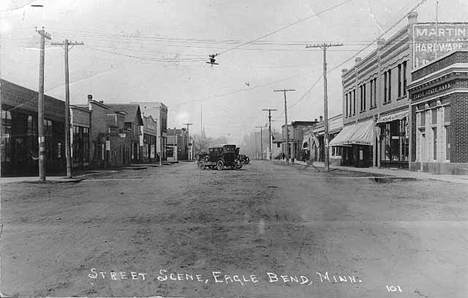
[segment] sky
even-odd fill
[[[105,103],[162,102],[169,108],[168,126],[181,128],[184,123],[192,123],[191,133],[200,133],[203,126],[207,135],[213,137],[226,136],[230,142],[239,143],[245,135],[268,123],[267,113],[261,109],[277,109],[272,114],[272,128],[278,130],[284,122],[284,96],[277,89],[295,89],[287,93],[288,121],[311,121],[324,114],[322,52],[319,48],[306,48],[306,45],[322,43],[342,43],[343,46],[329,48],[327,52],[329,117],[341,114],[342,100],[341,68],[352,68],[356,56],[363,57],[375,48],[374,40],[383,34],[387,38],[407,24],[406,14],[421,3],[417,9],[419,22],[435,22],[438,1],[438,21],[443,22],[468,22],[468,1],[462,0],[189,0],[0,0],[0,74],[2,78],[34,90],[38,90],[40,37],[35,28],[44,28],[53,38],[46,43],[45,72],[45,94],[64,100],[64,50],[59,46],[52,46],[50,42],[62,42],[66,39],[85,43],[73,47],[69,53],[71,105],[86,103],[88,94]],[[216,58],[217,65],[206,64],[211,54],[219,54]],[[40,4],[44,7],[31,7]]]

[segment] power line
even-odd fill
[[[286,162],[288,165],[289,161],[289,130],[287,116],[287,102],[286,93],[289,92],[293,92],[296,90],[294,89],[282,89],[280,90],[274,90],[274,92],[283,92],[284,96],[284,103],[285,121],[286,139]]]
[[[67,178],[72,178],[72,166],[71,157],[70,134],[70,107],[69,109],[70,103],[70,97],[69,84],[70,86],[69,77],[69,66],[68,55],[69,51],[73,46],[78,45],[84,45],[84,42],[71,42],[67,39],[65,39],[64,42],[56,43],[51,43],[51,45],[58,45],[63,46],[65,52],[64,56],[65,60],[65,147]],[[68,47],[71,46],[71,48]]]
[[[217,54],[218,56],[225,53],[251,43],[259,40],[283,30],[295,25],[304,21],[320,15],[324,13],[339,7],[343,5],[355,1],[353,0],[350,0],[343,2],[327,9],[308,17],[299,20],[295,22],[280,28],[264,35],[247,42],[239,45],[230,49],[225,50]]]
[[[327,73],[327,63],[326,52],[329,47],[334,47],[344,45],[342,43],[330,44],[322,43],[324,44],[308,45],[307,44],[306,48],[321,48],[323,51],[323,69],[324,91],[324,136],[325,158],[325,171],[329,172],[329,145],[328,116],[328,106]]]

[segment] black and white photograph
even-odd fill
[[[468,298],[468,0],[0,0],[0,171],[0,298],[50,297],[244,298]]]

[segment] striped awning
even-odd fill
[[[337,136],[330,142],[330,146],[340,146],[363,145],[372,145],[375,137],[374,124],[373,120],[371,119],[366,121],[358,123],[353,125],[345,126]]]
[[[354,134],[352,136],[349,141],[350,144],[361,145],[372,145],[375,136],[374,125],[372,118],[371,120],[365,121],[357,124],[355,128]]]
[[[345,126],[335,138],[334,137],[332,141],[330,141],[329,146],[349,146],[349,140],[352,136],[354,133],[356,125],[352,124],[354,125]]]

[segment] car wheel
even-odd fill
[[[241,169],[242,167],[242,162],[241,164],[240,160],[235,160],[235,169]]]
[[[216,165],[217,170],[223,170],[224,166],[224,164],[223,160],[218,160],[217,164]]]
[[[198,167],[203,170],[204,169],[206,168],[204,161],[200,161],[202,162],[199,162]]]

